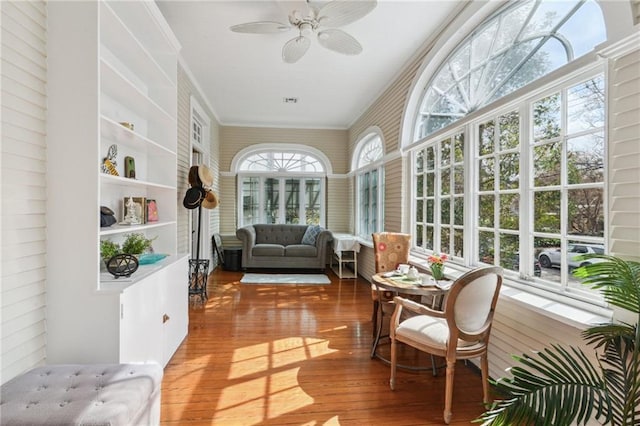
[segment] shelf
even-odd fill
[[[98,292],[103,292],[107,293],[116,292],[121,292],[128,287],[161,270],[171,265],[180,261],[184,258],[189,256],[186,254],[175,255],[169,256],[156,263],[147,265],[140,265],[138,269],[129,277],[124,277],[116,278],[107,271],[101,271]],[[185,275],[185,287],[186,285],[186,273]]]
[[[110,227],[106,228],[101,228],[100,232],[100,236],[115,235],[120,234],[137,232],[141,232],[152,229],[174,225],[177,223],[174,221],[166,221],[164,222],[160,221],[151,223],[136,225],[121,225],[115,224]]]
[[[101,120],[101,137],[115,141],[119,146],[123,145],[140,152],[150,155],[160,155],[175,156],[176,152],[138,133],[127,128],[110,118],[102,115]]]
[[[143,180],[139,179],[135,179],[112,175],[105,173],[101,172],[100,176],[101,184],[116,185],[126,187],[135,187],[135,186],[151,188],[163,189],[175,191],[177,187],[173,186],[167,185],[150,182]]]

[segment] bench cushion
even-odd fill
[[[0,409],[2,425],[77,425],[110,425],[159,424],[160,393],[163,370],[158,364],[93,364],[87,365],[71,364],[38,367],[16,377],[2,385],[0,395]]]

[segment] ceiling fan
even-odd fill
[[[363,17],[372,11],[377,4],[377,0],[334,0],[316,8],[307,0],[308,13],[304,15],[299,10],[293,10],[289,16],[289,24],[272,21],[264,21],[252,22],[230,26],[231,31],[240,33],[267,34],[284,32],[296,28],[299,32],[298,36],[286,42],[282,50],[282,59],[288,63],[295,63],[306,53],[311,44],[311,35],[316,34],[319,42],[323,47],[336,52],[348,55],[356,55],[362,52],[362,47],[356,39],[347,33],[337,28],[351,23]]]

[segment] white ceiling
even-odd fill
[[[281,58],[281,49],[285,42],[298,35],[295,29],[284,33],[263,35],[233,33],[228,27],[237,24],[263,20],[287,23],[289,12],[305,8],[304,0],[286,1],[201,1],[157,0],[158,5],[182,46],[181,55],[222,125],[346,129],[353,123],[393,80],[403,66],[462,2],[451,0],[379,0],[376,8],[362,19],[341,28],[356,38],[363,47],[363,52],[356,56],[347,56],[327,50],[314,39],[309,50],[301,60],[294,64],[285,64]],[[282,98],[298,97],[296,104],[285,104]]]

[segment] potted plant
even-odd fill
[[[125,253],[135,255],[139,255],[146,252],[151,250],[153,239],[146,238],[144,234],[140,233],[132,233],[125,235],[125,239],[122,245],[122,252]]]
[[[521,365],[511,369],[512,377],[492,382],[504,398],[493,403],[483,415],[475,421],[488,425],[550,425],[561,426],[575,424],[586,424],[589,419],[595,419],[605,424],[628,426],[640,424],[640,333],[640,263],[621,259],[613,256],[595,254],[583,256],[583,259],[598,258],[604,261],[579,267],[574,273],[583,283],[601,291],[606,301],[635,315],[635,325],[622,322],[612,322],[593,326],[582,333],[583,339],[597,351],[598,365],[593,365],[580,348],[553,345],[534,355],[513,356]]]
[[[102,260],[106,262],[114,256],[122,252],[120,245],[110,240],[101,240],[100,245],[100,252]]]

